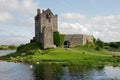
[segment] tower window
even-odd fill
[[[52,15],[48,14],[46,16],[46,20],[47,18],[50,23],[51,21],[51,16]]]

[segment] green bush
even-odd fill
[[[17,49],[17,46],[13,45],[8,46],[9,49]]]
[[[95,43],[97,47],[102,48],[104,48],[104,42],[99,39],[97,39]]]
[[[19,52],[26,52],[30,50],[39,49],[37,48],[42,49],[42,47],[40,43],[33,42],[35,43],[30,43],[23,45],[23,44],[18,47],[17,50]]]
[[[60,35],[60,46],[64,45],[64,43],[65,35],[61,34]]]
[[[95,48],[95,44],[90,42],[88,42],[83,46],[85,46],[89,48]]]
[[[60,35],[58,31],[57,31],[55,32],[54,33],[54,43],[56,46],[60,46]]]
[[[33,55],[35,53],[34,50],[28,50],[30,51],[26,52],[26,55]]]
[[[62,46],[64,43],[65,35],[61,34],[57,31],[55,31],[54,34],[54,44],[57,46]]]
[[[98,45],[97,47],[96,45],[95,50],[101,50],[101,49]]]
[[[21,44],[17,49],[17,51],[20,51],[24,46],[24,44]]]

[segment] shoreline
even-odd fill
[[[36,43],[28,43],[30,44],[23,45],[19,47],[16,51],[16,52],[9,54],[5,56],[0,56],[0,60],[11,62],[15,62],[32,63],[37,63],[35,62],[42,63],[55,63],[60,64],[77,65],[86,65],[90,66],[105,65],[111,64],[112,65],[116,65],[120,66],[120,58],[118,56],[120,56],[120,52],[116,53],[108,51],[104,49],[96,50],[94,46],[91,47],[90,44],[88,48],[88,44],[83,46],[78,46],[67,49],[63,48],[61,48],[47,49],[44,50],[40,48],[40,46]],[[112,56],[114,55],[115,57]],[[117,59],[116,57],[117,56]]]

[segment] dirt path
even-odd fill
[[[95,53],[89,52],[91,53],[87,52],[89,53],[78,51],[80,50],[76,50],[71,48],[68,48],[66,49],[74,52],[77,52],[83,54],[88,54],[92,55],[105,56],[110,56],[112,55],[102,54]]]
[[[69,48],[66,49],[74,52],[80,52],[80,51]]]

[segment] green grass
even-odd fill
[[[17,49],[17,46],[15,45],[0,45],[0,50],[11,50],[14,49],[12,50]]]
[[[102,65],[107,64],[120,65],[120,58],[114,58],[111,56],[116,55],[120,55],[119,51],[118,53],[114,53],[109,51],[107,51],[103,49],[99,50],[99,51],[94,49],[93,47],[81,46],[74,47],[70,49],[59,48],[51,49],[47,49],[45,50],[41,49],[40,45],[37,43],[29,43],[31,44],[22,45],[16,53],[11,54],[1,57],[0,58],[1,59],[6,59],[12,61],[13,58],[13,61],[23,61],[23,62],[25,61],[36,62],[38,61],[49,62],[64,63],[72,65],[90,65],[88,66],[93,65],[91,66]],[[26,55],[25,56],[21,56],[21,53],[26,53]],[[85,54],[82,53],[84,52]]]

